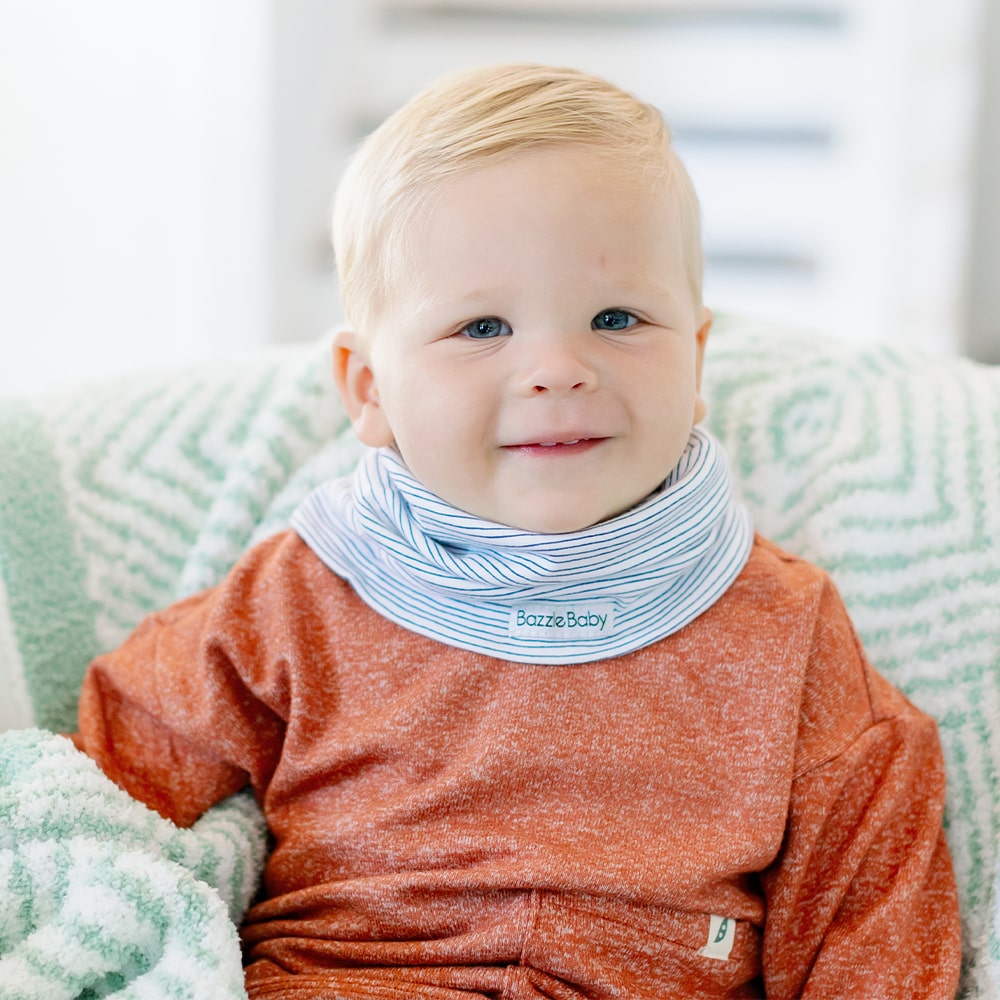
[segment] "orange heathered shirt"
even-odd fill
[[[262,895],[242,927],[250,998],[458,997],[657,998],[743,996],[888,998],[953,997],[961,953],[956,892],[941,826],[945,779],[935,724],[869,668],[834,587],[821,571],[758,539],[744,572],[720,600],[681,632],[625,656],[576,666],[524,665],[446,647],[377,616],[292,533],[283,533],[250,551],[221,585],[149,618],[120,650],[94,661],[84,684],[78,741],[127,791],[181,824],[190,824],[213,803],[251,782],[275,837]]]

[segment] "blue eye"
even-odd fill
[[[512,331],[509,325],[504,321],[496,317],[482,317],[468,324],[461,330],[462,335],[472,339],[491,339],[511,335]]]
[[[636,317],[627,311],[619,309],[609,309],[603,311],[595,316],[592,321],[592,329],[599,330],[617,331],[626,329],[635,325],[639,321]]]

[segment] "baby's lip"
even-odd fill
[[[607,439],[604,435],[570,432],[572,433],[544,434],[535,439],[525,440],[504,446],[509,449],[554,449],[595,444]]]

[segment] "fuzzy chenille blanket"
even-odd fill
[[[5,1000],[78,1000],[101,997],[234,1000],[245,995],[236,926],[255,891],[265,852],[266,829],[252,798],[242,793],[213,809],[189,830],[180,830],[122,792],[64,737],[36,730],[14,730],[0,737],[0,995]]]
[[[71,731],[82,673],[94,654],[119,644],[145,614],[219,580],[247,546],[286,526],[291,511],[313,486],[352,467],[360,453],[330,385],[327,343],[135,379],[88,385],[47,397],[0,402],[0,732],[0,793],[0,1000],[69,997],[223,998],[242,995],[235,929],[262,858],[261,818],[251,800],[240,796],[211,810],[191,831],[181,831],[124,797],[56,732]],[[763,534],[831,571],[876,667],[938,721],[949,776],[947,831],[962,897],[964,961],[962,997],[1000,997],[1000,369],[884,347],[851,348],[765,323],[723,318],[711,336],[705,366],[708,425],[729,451],[735,481]]]

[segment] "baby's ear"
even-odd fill
[[[700,325],[696,333],[696,396],[694,418],[694,423],[697,424],[703,420],[707,412],[707,407],[701,392],[702,376],[705,348],[714,317],[712,311],[702,306],[699,317]]]
[[[394,436],[381,404],[374,371],[366,348],[361,338],[355,332],[341,331],[335,335],[333,346],[333,377],[348,415],[358,437],[363,443],[372,447],[382,447],[393,444]]]

